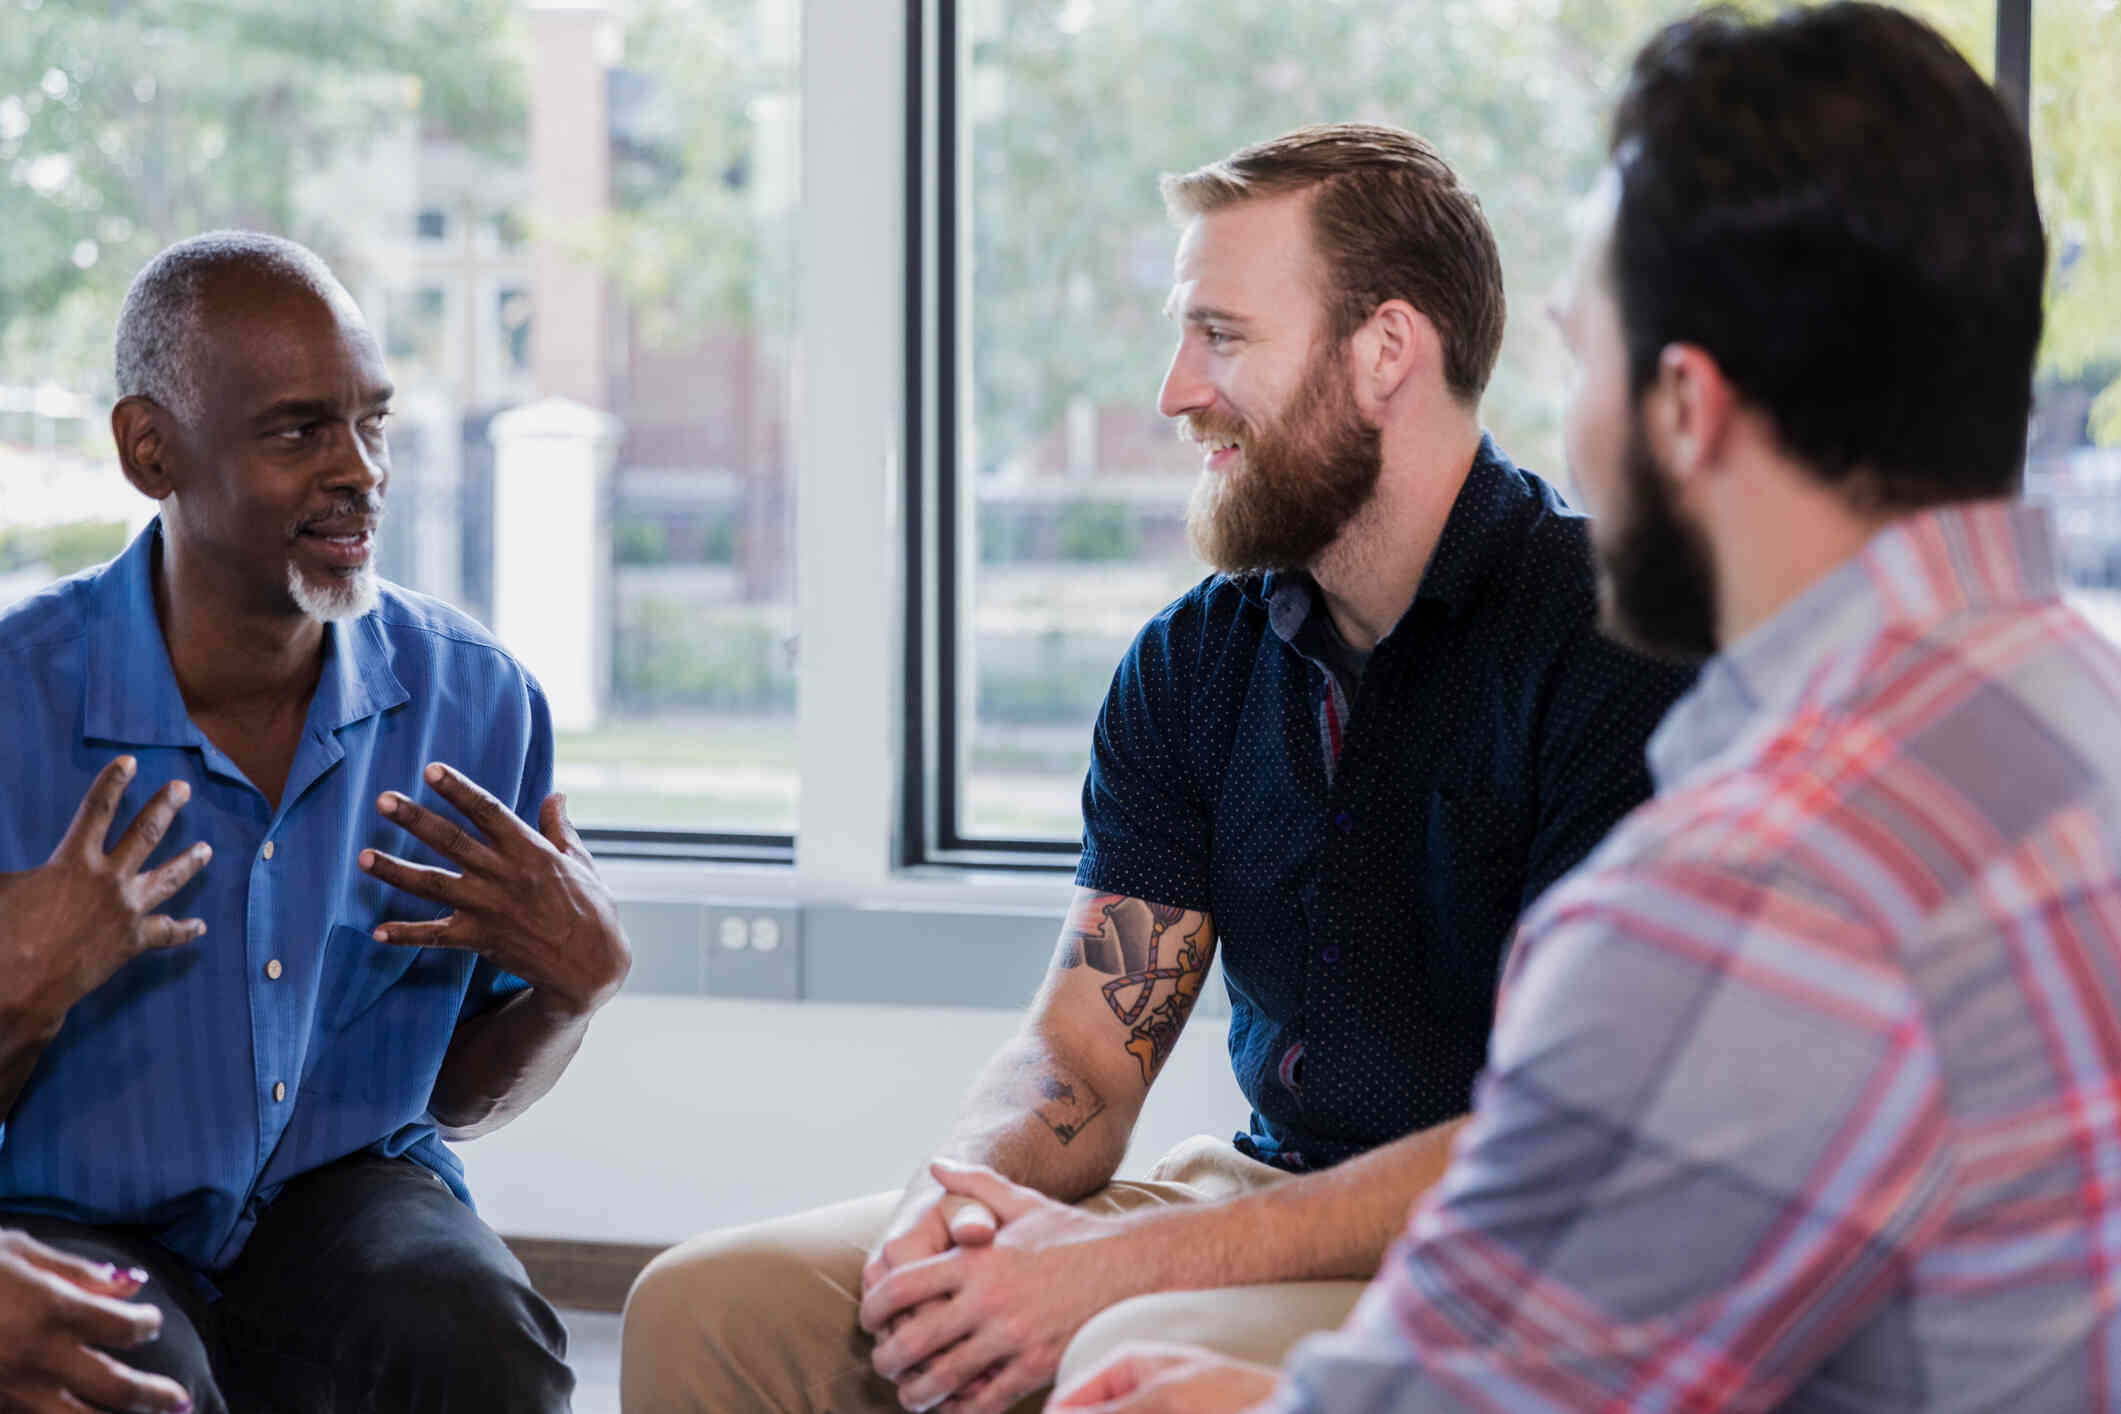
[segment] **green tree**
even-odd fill
[[[0,0],[0,254],[0,370],[80,384],[107,378],[109,332],[126,283],[147,256],[174,239],[215,227],[245,225],[310,240],[329,261],[336,253],[330,228],[302,228],[292,197],[299,177],[412,113],[423,126],[502,157],[520,152],[524,123],[523,74],[512,0],[371,0],[367,3],[291,6],[276,0]]]
[[[1501,247],[1510,303],[1509,335],[1485,410],[1500,439],[1541,470],[1556,474],[1555,383],[1564,370],[1540,309],[1567,251],[1566,209],[1603,163],[1607,108],[1636,44],[1689,5],[1680,0],[1490,0],[1441,8],[1428,0],[1223,0],[988,0],[968,6],[972,43],[967,112],[973,237],[971,366],[982,468],[991,469],[1047,437],[1071,401],[1147,405],[1173,338],[1160,314],[1175,237],[1162,216],[1154,179],[1303,123],[1358,118],[1409,126],[1436,143],[1481,197]],[[2121,12],[2108,0],[2036,0],[2034,133],[2041,188],[2058,253],[2043,366],[2049,376],[2074,377],[2121,362],[2121,53]],[[1908,7],[1936,23],[1985,72],[1993,67],[1994,0],[1923,0]],[[2121,437],[2121,383],[2106,399],[2109,436]]]
[[[1487,398],[1488,421],[1521,456],[1550,442],[1558,358],[1539,309],[1567,251],[1566,204],[1587,187],[1602,155],[1598,103],[1615,76],[1624,27],[1590,45],[1582,35],[1602,6],[1575,17],[1533,0],[1493,0],[1442,9],[1426,0],[1291,5],[1282,0],[993,0],[975,9],[969,113],[973,241],[973,372],[983,465],[994,467],[1045,435],[1071,400],[1144,406],[1152,399],[1174,335],[1161,314],[1175,238],[1162,212],[1155,179],[1304,123],[1356,119],[1406,125],[1435,142],[1480,195],[1501,247],[1512,313],[1504,361]]]
[[[707,328],[781,330],[792,320],[795,279],[796,5],[793,0],[634,0],[624,14],[624,42],[627,108],[616,156],[613,209],[598,238],[597,259],[618,283],[645,335],[661,345],[681,344]]]

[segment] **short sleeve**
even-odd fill
[[[1187,717],[1190,700],[1187,648],[1197,653],[1197,630],[1189,636],[1191,595],[1146,624],[1118,666],[1094,727],[1091,760],[1083,791],[1083,849],[1075,881],[1081,887],[1205,912],[1209,907],[1210,815],[1194,784]]]

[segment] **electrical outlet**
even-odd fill
[[[707,906],[700,946],[701,991],[714,996],[796,1000],[801,994],[800,905],[789,899],[723,899]]]

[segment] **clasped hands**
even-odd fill
[[[1115,1302],[1148,1289],[1126,1251],[1126,1220],[1087,1213],[1002,1178],[990,1168],[937,1159],[929,1171],[943,1192],[904,1215],[875,1250],[863,1271],[858,1321],[877,1341],[871,1360],[878,1373],[898,1386],[901,1406],[913,1412],[940,1407],[952,1414],[998,1414],[1055,1379],[1062,1353],[1085,1321]],[[1049,1408],[1095,1410],[1100,1414],[1231,1414],[1256,1404],[1274,1389],[1275,1371],[1179,1346],[1128,1346],[1049,1404]]]

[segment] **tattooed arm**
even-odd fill
[[[936,1155],[985,1167],[1064,1204],[1104,1186],[1116,1171],[1151,1083],[1170,1053],[1199,993],[1213,957],[1216,937],[1208,914],[1079,888],[1060,935],[1054,961],[1018,1033],[985,1067],[960,1108],[959,1119]],[[894,1216],[863,1270],[862,1289],[871,1302],[892,1273],[920,1265],[950,1249],[985,1245],[994,1236],[987,1209],[945,1192],[925,1163],[907,1186]],[[874,1315],[872,1328],[887,1338],[877,1348],[878,1370],[906,1388],[922,1378],[936,1379],[924,1364],[934,1342],[923,1335],[923,1316],[941,1303],[914,1301]],[[954,1375],[953,1388],[977,1371]]]
[[[1079,889],[1061,931],[1054,962],[1019,1032],[985,1067],[961,1107],[958,1123],[937,1154],[987,1166],[1051,1197],[1071,1202],[1101,1187],[1115,1173],[1153,1078],[1169,1055],[1205,979],[1216,946],[1212,922],[1205,913]],[[918,1209],[932,1206],[942,1192],[923,1167],[910,1186],[879,1254],[896,1266],[887,1247]]]
[[[1068,1204],[1111,1178],[1153,1078],[1167,1059],[1204,982],[1216,940],[1206,916],[1137,899],[1078,891],[1053,967],[1021,1035],[990,1067],[968,1102],[950,1156],[987,1167],[940,1165],[916,1179],[918,1213],[937,1213],[936,1195],[948,1188],[950,1203],[977,1200],[999,1220],[999,1230],[976,1239],[944,1237],[925,1259],[870,1263],[857,1319],[878,1338],[871,1362],[912,1410],[947,1400],[950,1414],[998,1414],[1055,1376],[1062,1352],[1089,1318],[1117,1301],[1146,1292],[1372,1274],[1416,1195],[1442,1172],[1457,1124],[1414,1135],[1325,1172],[1298,1176],[1221,1201],[1155,1205],[1118,1216]]]

